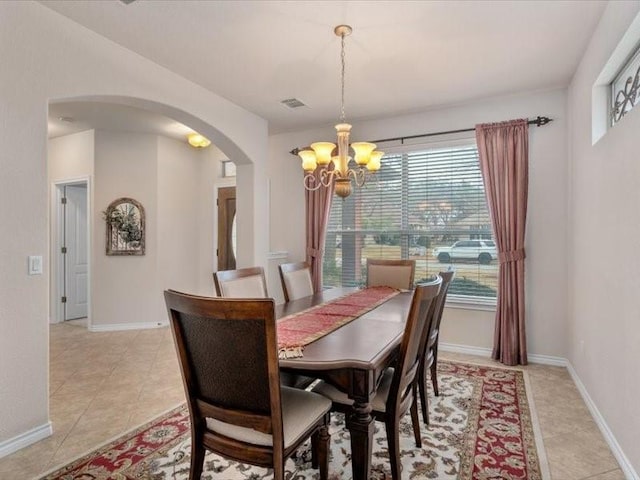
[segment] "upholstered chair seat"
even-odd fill
[[[386,406],[394,373],[394,368],[387,368],[383,375],[377,390],[376,394],[371,403],[372,410],[382,413],[386,413]],[[312,390],[315,392],[330,398],[334,404],[340,404],[349,407],[353,405],[353,400],[349,399],[348,395],[342,392],[333,386],[325,382],[321,382]]]
[[[331,401],[324,396],[294,388],[282,386],[281,391],[282,412],[284,447],[286,449],[300,441],[309,425],[318,423],[331,408]],[[257,431],[253,429],[225,423],[211,418],[206,418],[207,429],[242,442],[258,445],[269,446],[273,444],[273,439],[271,435]]]

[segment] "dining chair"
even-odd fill
[[[250,267],[241,269],[232,270],[218,271],[213,274],[216,293],[217,297],[238,298],[266,298],[268,297],[264,271],[262,267]]]
[[[401,260],[379,259],[373,259],[367,258],[367,286],[388,286],[404,290],[409,290],[413,288],[415,269],[415,260]]]
[[[189,410],[191,433],[191,460],[189,480],[200,480],[206,450],[239,462],[273,468],[274,480],[284,480],[284,463],[308,437],[312,440],[312,466],[320,469],[320,479],[326,480],[328,476],[329,423],[331,402],[321,395],[280,385],[273,299],[225,299],[194,296],[169,290],[164,292]]]
[[[411,305],[406,322],[397,360],[393,368],[387,368],[382,376],[375,396],[371,402],[372,412],[374,419],[385,423],[392,477],[393,480],[400,480],[401,474],[399,444],[399,435],[400,421],[410,409],[416,447],[422,447],[417,406],[417,398],[415,380],[419,365],[421,340],[433,317],[434,309],[431,304],[438,294],[442,280],[438,275],[433,281],[417,285],[414,290]],[[326,396],[332,401],[332,410],[350,415],[353,402],[344,392],[325,382],[320,382],[311,390]]]
[[[420,395],[422,414],[425,425],[429,425],[427,383],[427,370],[430,370],[430,376],[435,396],[439,396],[437,373],[437,365],[439,334],[440,326],[447,295],[449,287],[455,274],[454,270],[449,270],[438,273],[442,280],[442,284],[438,295],[434,302],[434,309],[433,320],[429,326],[429,330],[425,332],[421,348],[422,352],[418,373],[416,379]]]
[[[284,263],[279,265],[279,270],[285,302],[312,295],[314,293],[310,267],[306,262],[296,262],[294,263]]]

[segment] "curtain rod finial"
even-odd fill
[[[544,126],[554,120],[550,118],[545,116],[537,116],[537,117],[533,122],[537,127]]]

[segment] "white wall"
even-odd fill
[[[0,338],[0,456],[17,447],[45,435],[48,422],[48,254],[47,105],[52,100],[101,96],[142,107],[150,105],[157,111],[186,124],[210,138],[232,159],[238,163],[262,165],[266,162],[267,126],[265,121],[207,90],[80,26],[36,2],[0,2],[0,57],[2,61],[0,80],[0,146],[0,204],[21,206],[14,209],[1,209],[0,222],[5,233],[0,239],[0,327],[4,333]],[[241,207],[250,210],[239,217],[244,234],[252,239],[238,254],[256,262],[266,262],[258,256],[267,251],[268,239],[253,234],[256,226],[242,223],[259,218],[258,227],[262,228],[267,214],[261,197],[250,203],[243,203]],[[45,275],[28,276],[26,265],[28,255],[45,255]]]
[[[398,117],[366,121],[353,121],[353,141],[411,135],[435,131],[468,128],[480,123],[546,115],[554,119],[553,123],[541,128],[532,127],[530,131],[530,176],[526,244],[526,305],[529,353],[565,357],[567,301],[566,266],[567,257],[566,242],[567,169],[566,164],[566,90],[560,90],[490,99],[461,106]],[[304,200],[300,160],[288,153],[291,149],[321,140],[335,141],[335,132],[331,124],[322,129],[270,136],[269,143],[269,173],[271,185],[271,249],[288,251],[291,261],[305,259]],[[494,312],[446,309],[442,337],[442,342],[488,348],[492,346]]]
[[[570,196],[569,278],[570,294],[568,337],[568,357],[591,398],[611,430],[636,472],[640,472],[640,412],[637,407],[640,396],[640,377],[638,373],[640,362],[640,306],[638,299],[640,288],[640,223],[637,218],[640,201],[640,163],[638,144],[640,136],[640,108],[636,108],[592,147],[592,89],[600,73],[632,21],[639,22],[640,1],[609,3],[569,88],[570,150],[569,184]]]

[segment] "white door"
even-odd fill
[[[87,317],[88,307],[88,263],[87,234],[87,188],[83,185],[66,185],[64,191],[66,199],[64,219],[64,246],[66,250],[64,265],[65,273],[65,295],[66,299],[64,320],[69,320]]]

